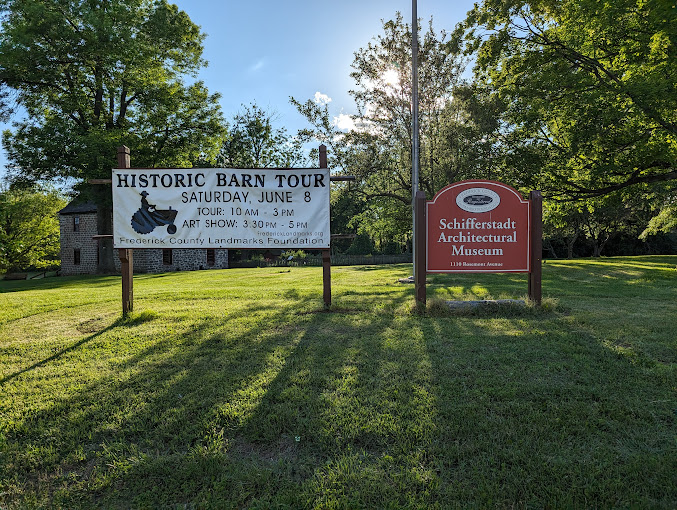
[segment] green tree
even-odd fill
[[[284,127],[280,128],[273,126],[276,119],[275,114],[258,107],[255,103],[248,106],[243,105],[242,110],[235,115],[227,133],[223,140],[216,162],[218,166],[232,168],[290,168],[306,163],[300,139],[290,136]]]
[[[123,144],[131,148],[135,166],[186,166],[203,153],[215,155],[223,128],[218,95],[210,94],[200,81],[186,86],[182,77],[195,74],[205,63],[201,56],[204,36],[186,14],[164,0],[105,0],[98,2],[79,0],[0,0],[4,17],[0,39],[0,82],[15,93],[17,103],[27,111],[26,119],[16,123],[14,132],[4,132],[3,141],[10,163],[10,178],[15,181],[35,181],[69,177],[81,179],[108,177],[116,161],[116,147]]]
[[[500,168],[501,146],[504,135],[501,130],[500,118],[505,107],[499,97],[487,93],[486,89],[475,83],[462,83],[454,87],[452,98],[445,105],[440,121],[438,148],[436,156],[438,163],[444,170],[446,181],[444,185],[470,178],[479,179],[497,179]]]
[[[374,251],[374,245],[372,239],[366,234],[358,234],[353,241],[346,253],[353,255],[371,255]]]
[[[471,11],[465,21],[457,28],[449,50],[457,50],[462,39],[467,42],[466,51],[476,56],[475,76],[478,83],[489,90],[506,106],[502,118],[506,135],[502,144],[504,175],[510,175],[525,186],[542,188],[554,197],[586,198],[600,196],[630,187],[642,191],[644,185],[677,179],[677,8],[672,0],[615,0],[611,3],[592,0],[485,0]]]
[[[574,253],[574,245],[578,245],[578,250],[584,249],[595,258],[601,256],[608,245],[621,243],[621,254],[633,254],[640,250],[649,253],[653,250],[645,237],[639,242],[640,235],[655,212],[654,201],[646,199],[647,193],[637,193],[627,189],[600,197],[590,198],[585,200],[561,202],[555,201],[546,201],[544,211],[544,228],[545,246],[553,252],[556,244],[562,244],[566,246],[568,258],[572,258]]]
[[[358,113],[352,117],[353,127],[346,132],[338,128],[329,113],[328,106],[309,100],[304,103],[292,98],[292,102],[313,127],[303,132],[305,138],[320,140],[330,148],[330,167],[358,177],[350,192],[363,204],[361,231],[369,233],[374,240],[384,228],[389,232],[411,232],[412,175],[411,166],[412,140],[411,76],[411,29],[398,13],[394,19],[383,23],[383,33],[355,53],[351,75],[357,87],[349,92],[356,102]],[[455,86],[459,85],[463,62],[446,51],[446,33],[435,33],[431,22],[419,45],[420,141],[420,187],[430,196],[463,172],[454,167],[450,155],[450,127],[456,105],[452,100]],[[455,122],[464,122],[460,114]]]
[[[657,208],[658,212],[648,223],[644,231],[640,234],[639,238],[643,240],[648,240],[649,236],[661,233],[669,233],[677,229],[677,192],[673,189],[671,189],[660,196],[657,201]]]
[[[42,191],[23,189],[13,189],[0,192],[0,269],[12,271],[34,268],[43,268],[59,264],[59,222],[56,213],[67,204],[62,196],[55,190]]]
[[[116,165],[116,148],[123,144],[131,147],[133,166],[188,166],[199,158],[214,159],[224,128],[217,94],[210,94],[200,81],[187,85],[184,78],[195,74],[205,63],[201,56],[204,36],[186,14],[164,0],[0,0],[2,31],[0,35],[0,84],[26,112],[26,118],[14,123],[14,130],[3,132],[3,144],[9,159],[9,180],[17,185],[75,177],[79,190],[99,205],[99,234],[112,234],[110,189],[87,187],[87,179],[110,177],[110,169]],[[113,270],[110,241],[100,242],[100,271]]]
[[[567,202],[545,201],[543,215],[543,223],[544,245],[553,255],[556,259],[557,255],[553,243],[561,243],[566,247],[568,259],[572,259],[574,255],[574,247],[576,243],[583,234],[585,214],[585,204],[578,202]]]
[[[601,257],[605,247],[613,238],[618,236],[629,228],[633,210],[631,203],[624,201],[620,193],[613,193],[600,198],[590,199],[585,202],[583,210],[583,230],[588,241],[592,246],[592,257]]]

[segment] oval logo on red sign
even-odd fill
[[[495,192],[486,188],[471,188],[463,191],[457,195],[456,202],[459,207],[465,211],[473,213],[488,212],[496,208],[500,203],[500,196]]]

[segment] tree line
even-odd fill
[[[320,141],[329,147],[330,167],[336,173],[356,175],[357,181],[332,190],[332,232],[360,234],[360,244],[380,252],[408,250],[411,234],[411,26],[398,14],[383,23],[382,32],[355,52],[351,75],[356,85],[350,93],[358,107],[350,129],[339,129],[326,104],[291,97],[291,101],[308,122],[308,127],[292,135],[279,126],[275,114],[251,103],[225,122],[218,96],[195,78],[203,62],[204,35],[185,13],[165,0],[48,0],[0,0],[2,31],[0,35],[0,114],[6,121],[18,107],[27,114],[1,140],[10,161],[0,208],[16,193],[38,193],[41,186],[72,182],[72,192],[110,208],[110,191],[86,185],[87,179],[108,177],[119,144],[132,147],[136,167],[287,167],[312,165],[316,155],[303,149]],[[419,42],[420,186],[430,198],[446,184],[469,178],[501,180],[524,192],[539,188],[545,195],[545,247],[552,256],[598,255],[632,248],[644,252],[674,251],[677,208],[677,8],[666,0],[598,2],[594,0],[484,0],[469,11],[465,20],[448,32],[435,30],[431,19]],[[337,248],[350,249],[350,240]],[[100,233],[112,227],[101,224]]]

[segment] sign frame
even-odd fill
[[[432,200],[426,202],[426,237],[427,241],[426,258],[426,272],[431,273],[492,273],[513,272],[530,273],[531,259],[529,248],[531,244],[531,203],[512,187],[498,181],[482,180],[465,180],[448,185],[439,191]],[[436,250],[430,249],[436,245],[431,230],[435,228],[431,223],[438,219],[441,223],[446,220],[441,215],[445,206],[459,208],[462,212],[453,215],[453,224],[449,221],[442,226],[438,225],[439,234],[443,236],[445,231],[449,232],[445,246],[453,239],[461,239],[457,242],[472,242],[475,247],[465,250],[479,252],[479,255],[463,254],[465,244],[451,246],[459,259],[454,262],[445,257],[440,247]],[[499,209],[511,215],[497,218],[491,214]],[[485,258],[483,262],[478,257],[500,257],[501,262],[492,262]],[[510,239],[506,242],[487,243],[486,239]],[[510,251],[512,259],[503,254],[505,249]],[[510,235],[504,235],[509,226]],[[491,229],[492,223],[500,228]],[[450,231],[457,231],[454,237]],[[475,242],[475,238],[484,240]],[[432,218],[433,213],[439,216]]]
[[[320,250],[330,248],[330,229],[329,202],[330,174],[327,168],[287,169],[227,169],[177,168],[165,169],[126,168],[112,170],[114,225],[114,249],[189,248],[264,249],[294,249]]]
[[[536,190],[529,192],[528,229],[528,238],[527,245],[529,261],[528,271],[519,271],[528,273],[528,296],[537,306],[541,306],[542,298],[542,197],[541,191]],[[428,222],[427,213],[429,204],[424,191],[417,191],[415,197],[415,206],[414,210],[416,229],[425,235],[419,235],[416,241],[415,257],[416,257],[414,280],[415,286],[415,296],[418,304],[425,306],[426,300],[426,276],[428,272]],[[488,183],[503,186],[510,190],[524,202],[521,194],[506,184],[494,181],[471,180],[453,184],[438,192],[432,202],[445,190],[464,183],[467,185],[471,183],[481,186]],[[434,272],[454,273],[518,272],[518,271],[490,270],[471,270],[441,271],[429,271]]]

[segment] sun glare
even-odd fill
[[[387,95],[398,95],[402,90],[402,86],[400,82],[400,75],[397,69],[393,68],[387,68],[374,80],[367,79],[362,82],[362,85],[368,90],[382,89],[383,93]]]
[[[386,84],[394,87],[399,86],[399,75],[396,69],[388,69],[383,73],[382,78],[383,82]]]

